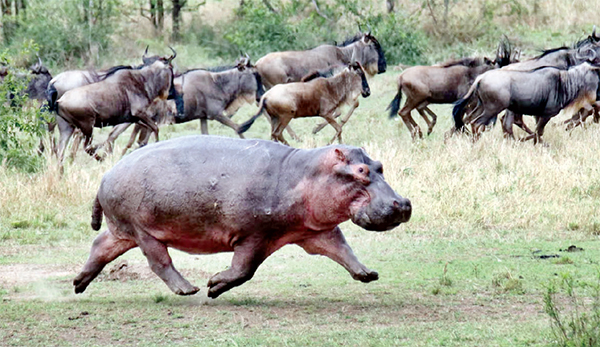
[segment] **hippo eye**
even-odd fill
[[[360,167],[358,170],[359,173],[364,173],[364,168]]]

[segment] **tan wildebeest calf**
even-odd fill
[[[282,132],[293,118],[321,116],[326,119],[328,123],[335,128],[336,133],[330,142],[331,143],[337,138],[340,143],[342,142],[342,127],[335,120],[335,115],[338,108],[345,104],[356,105],[359,96],[368,97],[370,93],[370,89],[362,67],[359,62],[353,62],[346,69],[330,78],[317,78],[305,83],[300,82],[277,85],[265,93],[261,99],[258,113],[240,126],[238,133],[244,133],[265,110],[271,119],[272,130],[271,135],[273,140],[288,144],[283,137]],[[349,112],[353,112],[356,107],[352,107]]]

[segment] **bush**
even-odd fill
[[[544,300],[545,312],[549,315],[553,334],[555,338],[554,345],[564,347],[592,347],[600,345],[600,273],[596,283],[590,285],[593,292],[593,299],[591,306],[586,304],[577,295],[575,289],[575,281],[572,276],[568,274],[563,274],[561,283],[557,286],[554,284],[549,285],[547,292],[544,296]],[[559,293],[559,289],[563,289],[566,294],[570,312],[566,313],[562,313],[556,304],[555,297]]]
[[[17,76],[14,71],[10,71],[3,81],[0,85],[0,163],[27,172],[33,172],[40,168],[44,159],[37,154],[36,147],[43,132],[45,124],[41,116],[40,110],[35,107],[23,107],[28,101],[27,96],[22,93],[26,87],[28,81]],[[0,55],[0,60],[8,60],[5,53]]]
[[[30,1],[26,13],[18,19],[19,26],[15,29],[11,42],[17,45],[29,40],[34,41],[39,47],[39,54],[44,60],[57,62],[61,65],[74,61],[75,64],[87,63],[91,60],[97,60],[100,54],[107,52],[110,46],[111,40],[110,36],[113,32],[113,23],[118,22],[113,18],[117,15],[116,6],[119,2],[115,0],[104,0],[100,2],[95,1],[83,3],[92,5],[84,6],[80,0],[48,0],[44,1]]]
[[[372,33],[380,42],[384,50],[388,64],[410,64],[423,63],[425,48],[427,44],[425,35],[415,29],[416,25],[400,14],[371,14],[373,9],[361,7],[362,3],[350,0],[339,1],[332,5],[322,2],[319,14],[314,8],[311,1],[304,0],[287,2],[271,1],[277,12],[272,12],[258,0],[248,0],[244,6],[237,9],[232,22],[223,23],[215,28],[199,25],[191,29],[194,33],[186,33],[187,37],[199,38],[197,42],[200,46],[205,47],[220,57],[231,59],[237,57],[240,51],[246,52],[255,59],[274,51],[299,50],[309,49],[325,43],[340,43],[345,39],[354,35],[358,28],[357,24],[361,24],[363,30],[372,29]]]

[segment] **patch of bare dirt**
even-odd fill
[[[50,265],[46,264],[42,265],[38,264],[11,264],[9,265],[0,265],[0,286],[7,288],[11,288],[17,286],[21,286],[36,282],[67,276],[73,275],[76,271],[74,266],[60,265]]]

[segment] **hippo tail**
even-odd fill
[[[267,100],[264,97],[261,99],[259,111],[252,117],[248,120],[240,125],[237,132],[239,134],[241,134],[245,132],[251,127],[254,122],[264,111],[266,107]]]
[[[58,92],[56,88],[55,89],[54,84],[50,84],[46,92],[46,97],[48,104],[48,111],[53,112],[58,112],[58,108],[57,103]]]
[[[98,196],[97,195],[93,203],[92,214],[91,227],[96,231],[100,230],[102,222],[103,210],[98,198]]]

